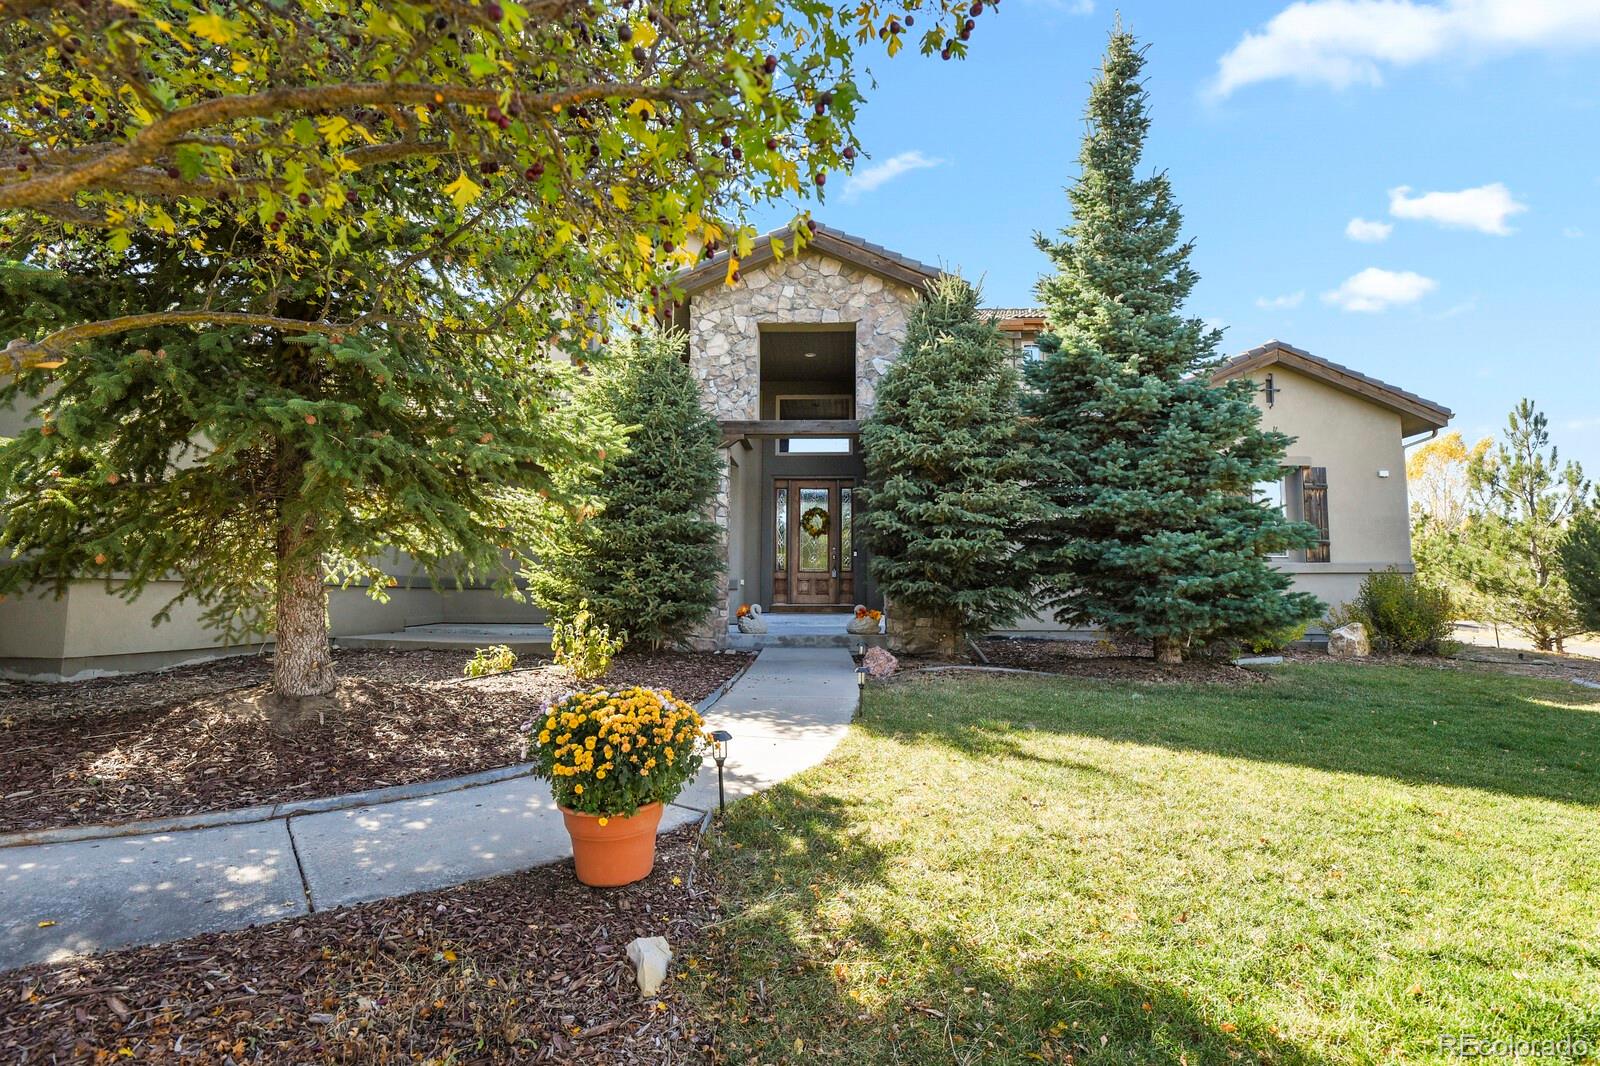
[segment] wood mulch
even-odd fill
[[[60,684],[0,682],[0,833],[201,813],[423,781],[514,764],[521,757],[518,727],[542,705],[575,687],[567,673],[547,663],[531,663],[510,673],[472,680],[461,676],[467,654],[441,651],[350,651],[337,654],[338,689],[329,711],[285,737],[272,729],[267,709],[270,661],[257,656],[234,657],[167,671]],[[659,652],[621,654],[602,684],[662,687],[689,701],[702,700],[749,661],[751,655]]]
[[[704,1040],[680,990],[696,941],[718,914],[700,859],[697,825],[660,837],[655,872],[640,884],[598,891],[577,884],[570,861],[467,885],[346,908],[254,928],[17,970],[0,975],[0,1060],[8,1063],[121,1062],[195,1064],[453,1062],[667,1063],[702,1060]],[[665,936],[675,953],[670,976],[654,1000],[642,1000],[624,948],[636,936]]]
[[[1265,682],[1270,679],[1265,674],[1226,662],[1193,660],[1177,665],[1156,664],[1150,644],[1136,641],[1055,640],[1032,638],[989,638],[977,642],[990,666],[1029,670],[1098,680],[1131,681],[1150,683],[1192,683],[1245,685]]]

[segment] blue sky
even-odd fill
[[[1202,278],[1189,309],[1226,328],[1224,349],[1231,354],[1275,337],[1422,394],[1455,410],[1454,427],[1473,438],[1498,431],[1516,398],[1530,395],[1548,415],[1557,445],[1600,475],[1600,0],[1348,0],[1210,4],[1128,1],[1119,7],[1123,20],[1150,48],[1147,72],[1154,124],[1145,163],[1168,170],[1197,246],[1193,261]],[[860,134],[869,158],[858,162],[856,178],[831,181],[817,219],[982,281],[987,304],[1033,304],[1033,282],[1047,266],[1030,237],[1068,221],[1063,188],[1075,173],[1083,102],[1116,10],[1102,0],[1006,0],[980,17],[967,61],[875,56]],[[790,212],[773,208],[757,221],[778,226]]]

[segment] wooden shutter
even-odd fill
[[[1330,562],[1327,480],[1326,469],[1321,467],[1304,467],[1302,471],[1302,497],[1304,521],[1317,529],[1317,542],[1306,550],[1306,562]]]

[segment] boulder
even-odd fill
[[[1353,622],[1333,630],[1329,633],[1328,648],[1329,654],[1336,658],[1355,658],[1366,657],[1371,654],[1370,640],[1365,625],[1359,622]]]
[[[881,647],[874,646],[867,649],[863,658],[863,664],[869,676],[875,679],[883,679],[892,675],[898,669],[898,661],[895,656],[885,649]]]
[[[627,945],[626,954],[636,971],[636,979],[642,996],[646,998],[654,996],[667,975],[667,969],[672,956],[668,942],[663,936],[636,938]]]

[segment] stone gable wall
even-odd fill
[[[916,296],[913,289],[820,253],[809,252],[798,258],[772,261],[745,272],[739,284],[717,286],[692,296],[689,317],[689,359],[709,410],[719,419],[752,420],[759,419],[760,363],[760,327],[820,323],[856,323],[856,418],[867,418],[873,411],[876,383],[898,354],[905,333],[907,313]]]

